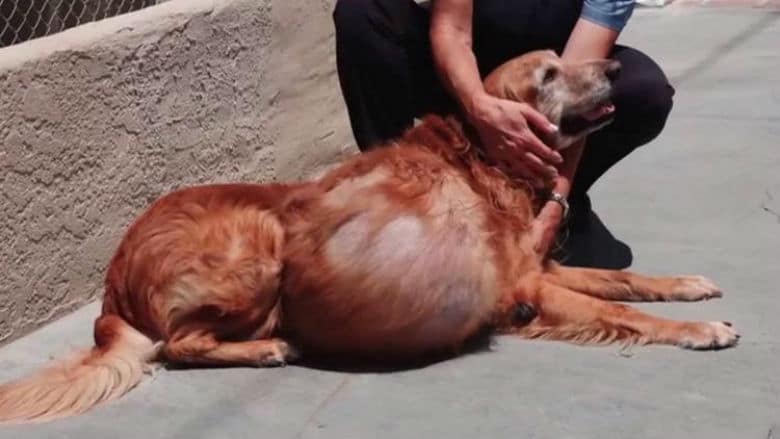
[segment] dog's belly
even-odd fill
[[[423,209],[401,209],[395,204],[368,188],[373,199],[366,207],[334,230],[319,253],[319,265],[309,273],[300,261],[292,261],[293,272],[289,274],[283,304],[285,325],[304,347],[327,352],[400,355],[413,354],[454,347],[490,320],[498,299],[494,256],[483,228],[484,218],[479,207],[483,202],[463,182],[453,179],[433,188],[421,202]],[[364,200],[367,195],[365,186],[361,191]],[[350,200],[341,193],[340,200]]]

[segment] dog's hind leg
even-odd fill
[[[208,366],[248,366],[263,367],[282,366],[297,358],[297,352],[285,341],[277,338],[232,342],[221,342],[211,333],[205,333],[193,332],[167,343],[162,352],[168,360],[179,363]]]
[[[582,344],[603,344],[617,342],[644,344],[668,344],[690,349],[715,349],[729,347],[735,345],[739,337],[730,324],[722,322],[700,322],[678,321],[654,317],[629,306],[605,301],[556,285],[542,278],[531,288],[520,292],[514,297],[520,303],[531,303],[536,315],[529,323],[518,322],[517,326],[512,332],[524,337],[561,340]]]
[[[171,280],[158,308],[165,317],[165,344],[161,353],[172,362],[202,365],[280,366],[296,357],[295,350],[284,341],[276,338],[281,318],[281,300],[279,288],[284,240],[284,230],[274,216],[266,212],[248,208],[236,210],[204,220],[196,231],[204,238],[199,242],[195,241],[193,248],[177,261],[185,270]]]
[[[626,271],[587,268],[567,267],[553,264],[544,275],[545,279],[550,282],[591,296],[607,300],[639,302],[660,301],[696,301],[722,297],[720,289],[710,280],[702,276],[685,276],[649,277]]]

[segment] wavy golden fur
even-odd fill
[[[138,383],[149,362],[157,360],[187,364],[277,366],[309,353],[381,361],[455,349],[482,330],[579,343],[663,343],[697,349],[729,347],[738,339],[730,325],[719,322],[681,322],[654,317],[613,301],[698,300],[721,296],[716,286],[702,276],[646,277],[629,272],[563,267],[536,253],[529,227],[540,202],[526,184],[506,178],[499,159],[484,150],[457,117],[429,116],[399,139],[369,153],[352,158],[317,181],[274,185],[230,184],[192,187],[169,194],[156,201],[128,230],[108,268],[102,314],[95,323],[95,348],[34,375],[0,386],[0,422],[38,422],[78,414],[98,404],[118,398]],[[574,133],[564,123],[600,104],[609,85],[604,72],[611,66],[602,62],[568,65],[549,52],[535,52],[506,63],[485,80],[487,89],[498,96],[527,102],[561,125],[560,137],[548,140],[562,148],[604,122],[599,120]],[[544,71],[558,69],[553,81]]]

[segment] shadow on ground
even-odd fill
[[[319,355],[308,353],[293,365],[316,370],[350,373],[369,373],[374,374],[389,373],[422,369],[461,357],[491,352],[493,345],[493,335],[490,331],[486,330],[469,341],[457,350],[442,352],[423,357],[416,357],[412,360],[399,359],[395,361],[386,357],[365,358],[359,359],[352,356],[348,358],[331,355]],[[172,363],[167,363],[163,366],[166,371],[185,371],[193,369],[235,369],[241,367],[233,365],[207,365]],[[246,368],[254,369],[254,367],[246,366]]]
[[[329,371],[355,373],[389,373],[422,369],[460,357],[483,354],[492,351],[493,343],[493,336],[488,330],[469,341],[457,351],[444,352],[427,356],[423,358],[417,358],[411,361],[405,360],[389,361],[385,357],[373,359],[369,358],[358,360],[351,358],[347,362],[334,356],[307,356],[297,365],[313,369]]]

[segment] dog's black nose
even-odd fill
[[[621,69],[621,65],[619,61],[611,60],[607,65],[605,69],[605,74],[607,78],[611,81],[615,81],[619,75]]]
[[[513,311],[512,320],[514,324],[526,324],[532,321],[538,314],[536,310],[530,305],[523,303],[517,303]]]

